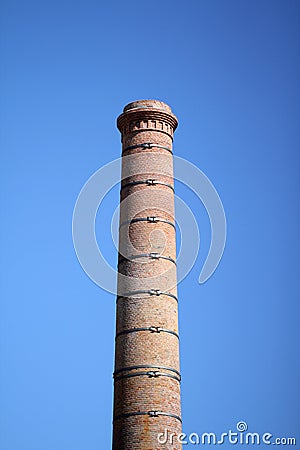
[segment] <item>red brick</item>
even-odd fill
[[[177,291],[175,230],[171,224],[161,221],[154,222],[140,221],[121,226],[119,236],[118,290],[115,361],[114,413],[113,450],[181,450],[181,445],[175,440],[173,444],[159,444],[157,435],[166,429],[178,436],[181,432],[181,423],[179,419],[181,414],[180,395],[180,376],[178,326],[178,305],[176,299]],[[152,180],[173,185],[173,164],[172,153],[158,146],[172,148],[173,134],[178,122],[168,105],[156,100],[143,100],[130,103],[119,117],[117,123],[122,136],[123,152],[122,177],[122,187],[129,182]],[[174,192],[170,186],[149,183],[125,186],[120,192],[120,224],[135,218],[146,218],[152,216],[175,223],[174,210]],[[133,412],[159,411],[167,414],[154,417],[147,415],[129,415]],[[156,144],[158,147],[126,149],[127,147],[146,143]],[[156,289],[163,292],[159,295],[149,295],[149,293],[134,293],[134,291]],[[171,259],[148,257],[149,253],[157,253]],[[150,374],[154,371],[160,372],[157,377]],[[133,366],[148,366],[156,367],[131,368]],[[151,327],[159,327],[159,332],[155,331]],[[145,327],[147,330],[134,330]]]

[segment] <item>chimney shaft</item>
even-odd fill
[[[113,450],[150,450],[167,449],[178,450],[182,448],[176,439],[164,443],[166,434],[178,436],[181,432],[180,383],[176,258],[173,163],[172,148],[173,135],[178,123],[169,106],[157,100],[140,100],[127,105],[116,122],[122,136],[122,173],[120,215],[117,310],[114,385],[114,407]],[[161,437],[159,442],[158,437],[161,432]]]

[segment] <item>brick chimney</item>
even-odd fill
[[[141,100],[128,104],[118,118],[117,124],[122,136],[122,173],[120,213],[117,309],[114,384],[114,405],[113,450],[135,450],[182,449],[178,442],[158,443],[158,433],[181,434],[179,345],[178,326],[178,305],[176,279],[176,251],[174,205],[174,187],[172,145],[174,131],[178,123],[169,106],[157,100]]]

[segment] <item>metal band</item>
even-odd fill
[[[157,144],[151,143],[140,143],[142,144],[138,144],[126,147],[122,152],[122,156],[127,150],[130,150],[138,148],[144,148],[148,149],[155,148],[160,148],[164,149],[168,151],[172,154],[172,149],[171,149],[168,147]]]
[[[118,295],[117,300],[118,302],[119,298],[121,298],[132,297],[138,294],[142,294],[145,293],[150,295],[151,296],[156,296],[165,295],[174,298],[178,303],[178,300],[176,296],[168,292],[164,292],[157,289],[152,289],[148,290],[139,290],[125,293],[122,295]]]
[[[167,333],[172,334],[178,338],[179,340],[179,335],[174,331],[166,329],[156,326],[152,326],[148,327],[134,328],[121,331],[116,334],[116,338],[122,335],[125,335],[131,333],[143,331],[149,331],[152,333],[158,333],[163,332]]]
[[[150,223],[154,223],[161,222],[166,223],[170,225],[176,230],[176,228],[175,224],[165,219],[153,216],[147,216],[149,217],[142,218],[138,218],[130,219],[121,223],[120,226],[120,228],[125,225],[127,224],[131,224],[137,222],[145,221]]]
[[[172,262],[176,265],[176,261],[172,258],[158,253],[144,253],[146,254],[131,255],[126,257],[120,254],[120,257],[125,260],[132,260],[144,257],[148,257],[152,259],[163,259],[168,260]]]
[[[134,377],[139,376],[148,376],[148,378],[156,378],[161,376],[168,377],[172,379],[174,379],[179,382],[181,381],[181,377],[163,372],[157,371],[149,371],[145,372],[138,372],[126,374],[121,374],[115,377],[114,380],[117,381],[122,379]]]
[[[178,416],[174,414],[160,411],[152,410],[154,411],[140,412],[134,412],[121,414],[114,417],[114,420],[116,420],[133,416],[143,415],[147,415],[151,417],[168,416],[176,419],[181,422],[182,422],[182,419]]]
[[[146,180],[134,181],[126,183],[121,187],[121,191],[125,188],[129,186],[133,186],[138,185],[145,184],[149,186],[158,185],[162,185],[168,187],[174,191],[174,187],[170,184],[165,182],[158,181],[153,179],[148,179]]]
[[[175,373],[181,378],[180,372],[173,368],[167,367],[168,366],[150,365],[136,365],[134,366],[130,366],[121,368],[115,371],[113,375],[114,377],[118,374],[123,372],[128,371],[139,369],[158,369],[167,370]]]

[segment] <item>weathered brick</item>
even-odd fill
[[[177,435],[181,434],[180,377],[178,326],[178,318],[175,233],[174,200],[173,160],[172,155],[168,149],[172,150],[173,133],[177,126],[177,120],[168,105],[156,100],[141,100],[128,104],[118,119],[117,124],[122,136],[123,157],[121,190],[119,247],[117,317],[116,330],[113,450],[180,450],[181,446],[176,440],[172,443],[159,444],[158,435],[166,430]],[[155,217],[160,220],[151,222],[142,220],[129,222],[133,219],[144,219],[148,217]],[[147,414],[150,411],[158,411],[164,414],[153,417]],[[153,146],[127,148],[141,144],[157,144]],[[145,183],[131,184],[142,181]],[[133,413],[147,413],[138,415]]]

